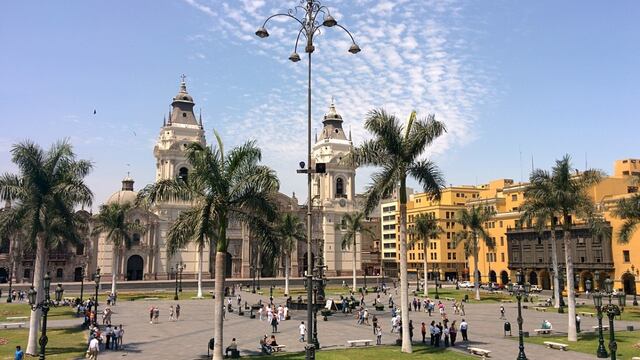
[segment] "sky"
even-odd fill
[[[404,121],[414,109],[421,118],[433,113],[449,130],[424,153],[441,167],[448,184],[481,184],[500,177],[525,181],[531,168],[548,168],[566,153],[571,155],[577,168],[591,167],[610,172],[615,159],[640,157],[636,134],[640,132],[637,109],[640,102],[640,1],[497,1],[324,0],[332,15],[352,33],[362,52],[349,54],[350,37],[338,28],[325,29],[314,39],[312,112],[314,132],[322,127],[321,120],[333,97],[356,146],[369,136],[363,126],[367,111],[383,107]],[[95,194],[95,208],[120,187],[120,180],[130,172],[138,189],[154,180],[153,147],[183,73],[201,116],[210,142],[215,128],[229,147],[253,138],[263,150],[263,161],[278,171],[282,192],[305,200],[306,177],[294,174],[299,161],[306,159],[306,62],[288,62],[298,30],[295,21],[276,18],[266,24],[271,36],[262,40],[253,34],[268,16],[295,7],[299,0],[179,0],[101,1],[71,0],[63,2],[14,1],[4,4],[0,24],[0,173],[17,171],[11,162],[11,145],[29,138],[45,147],[60,139],[69,138],[79,158],[92,160],[95,169],[86,179]],[[357,191],[364,191],[373,169],[357,169]]]

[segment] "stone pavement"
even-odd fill
[[[182,309],[180,321],[168,322],[168,309],[175,301],[150,301],[120,302],[114,308],[113,325],[123,324],[125,331],[124,342],[126,350],[114,352],[106,351],[101,354],[100,359],[118,359],[125,356],[137,359],[199,359],[206,358],[208,340],[213,336],[213,302],[210,298],[202,300],[179,300]],[[499,304],[465,304],[466,319],[469,323],[469,343],[458,342],[456,349],[463,352],[469,344],[491,350],[493,359],[515,359],[518,353],[517,330],[517,306],[512,303],[505,304],[507,320],[512,324],[513,338],[504,338],[503,333],[503,320],[499,320]],[[339,313],[330,317],[325,323],[319,315],[319,341],[322,349],[344,348],[346,341],[354,339],[375,339],[371,326],[357,325],[353,316]],[[258,355],[258,341],[262,335],[271,335],[271,327],[267,322],[249,318],[247,311],[243,317],[234,312],[226,314],[224,340],[225,347],[235,337],[242,355]],[[306,321],[306,311],[291,311],[292,320],[281,322],[275,335],[279,344],[287,345],[287,352],[304,351],[304,344],[298,341],[297,328],[301,321]],[[557,332],[566,333],[566,314],[548,313],[524,310],[524,330],[533,334],[533,329],[538,328],[544,319],[549,320]],[[525,344],[525,350],[529,360],[540,360],[553,355],[577,360],[595,359],[594,355],[548,349],[540,345]],[[394,344],[398,335],[390,333],[390,311],[378,312],[373,310],[383,328],[383,344]],[[432,320],[440,320],[439,315],[429,318],[425,312],[411,312],[410,317],[414,323],[414,342],[420,342],[420,322],[428,323]],[[149,325],[148,308],[156,304],[160,309],[160,324]],[[268,296],[262,296],[242,291],[242,300],[251,304],[262,298],[263,302],[268,301]],[[591,326],[597,324],[596,318],[583,318],[582,328],[592,332]],[[451,320],[461,320],[460,316],[452,314],[449,303],[445,303]],[[617,321],[616,326],[621,329],[632,323]],[[367,302],[372,305],[374,295],[368,295]],[[277,298],[274,303],[284,303],[284,298]],[[637,328],[640,323],[634,323]]]

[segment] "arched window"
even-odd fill
[[[344,181],[342,178],[338,177],[336,180],[336,189],[335,194],[336,192],[336,197],[346,197],[344,191]]]
[[[56,278],[59,279],[63,277],[63,269],[61,268],[57,268],[56,273]]]
[[[185,167],[181,167],[179,170],[177,179],[178,178],[186,183],[188,180],[188,174],[189,170]]]
[[[130,245],[135,246],[140,245],[141,239],[141,238],[140,234],[136,233],[135,232],[132,236],[132,244]]]

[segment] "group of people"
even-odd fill
[[[159,306],[150,306],[148,310],[149,312],[149,324],[155,324],[159,323],[160,311]],[[175,307],[171,304],[168,311],[169,315],[169,321],[175,321],[179,320],[180,316],[181,308],[179,304],[176,304]]]
[[[122,325],[112,327],[111,323],[104,326],[103,330],[97,325],[91,324],[89,327],[88,348],[86,352],[86,357],[93,360],[97,359],[99,352],[107,350],[119,350],[122,346],[124,333],[124,329]]]

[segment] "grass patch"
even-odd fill
[[[401,348],[397,346],[379,346],[363,348],[335,350],[323,350],[316,352],[316,359],[321,360],[360,360],[389,359],[411,359],[434,360],[456,360],[477,359],[477,358],[454,351],[441,348],[437,349],[430,347],[418,345],[414,345],[412,354],[406,354],[401,352]],[[280,360],[296,360],[306,358],[303,351],[298,353],[275,353],[270,356],[258,356],[250,357],[255,359],[268,358],[276,358]]]
[[[617,320],[634,321],[640,321],[640,308],[636,307],[626,306],[620,317],[616,317]],[[596,313],[595,307],[592,305],[581,305],[576,307],[576,312],[585,312]],[[603,313],[603,317],[605,324],[608,320],[607,315]],[[587,299],[591,301],[591,299]]]
[[[568,342],[566,336],[536,336],[525,338],[525,342],[539,344],[544,346],[544,341],[550,341],[562,343],[569,345],[568,350],[580,352],[596,355],[598,345],[598,332],[588,332],[579,334],[579,338],[578,342]],[[640,354],[640,331],[616,331],[615,335],[618,346],[617,355],[622,358],[627,359]],[[604,343],[608,353],[609,331],[603,331]],[[516,336],[513,340],[517,340]]]
[[[29,319],[15,320],[7,320],[8,317],[30,316],[31,310],[30,306],[26,302],[18,303],[8,303],[2,302],[0,305],[0,322],[28,322]],[[71,307],[59,307],[51,307],[48,316],[48,320],[58,320],[75,318],[76,310]]]
[[[46,349],[46,355],[47,359],[74,359],[83,358],[87,347],[84,331],[80,327],[64,329],[48,330],[47,335],[49,340]],[[3,330],[0,336],[0,359],[5,360],[9,360],[14,358],[15,347],[20,345],[25,351],[28,337],[28,329],[14,329],[10,330]]]

